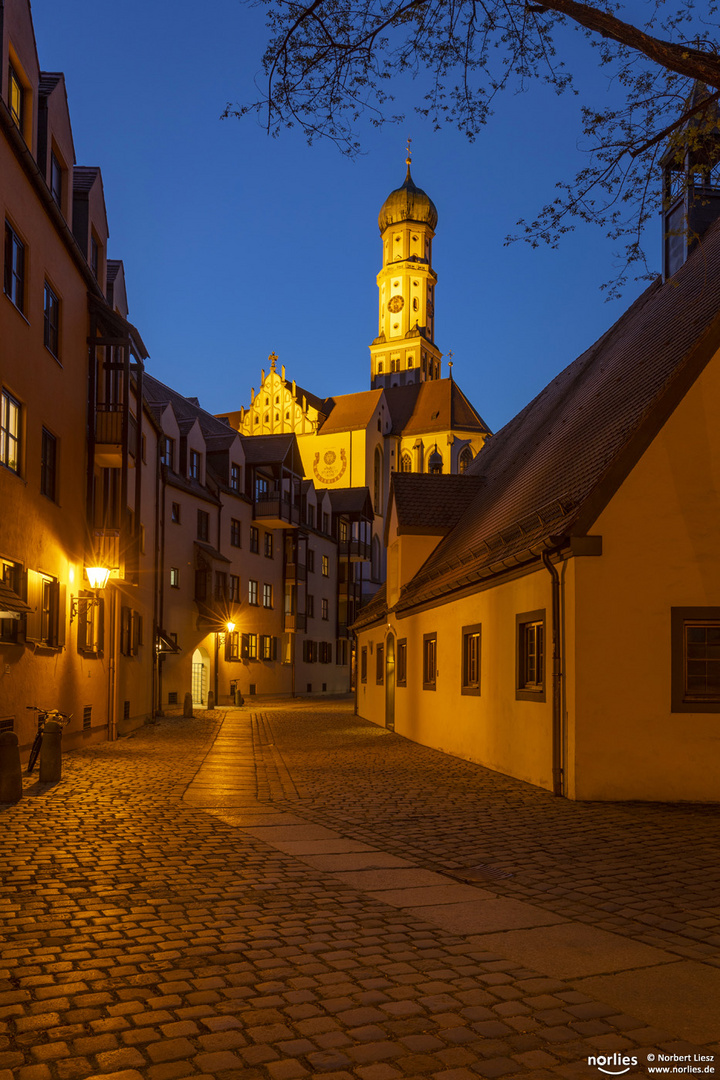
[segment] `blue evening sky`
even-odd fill
[[[586,227],[566,237],[556,251],[502,243],[520,217],[531,217],[553,196],[555,182],[581,168],[579,98],[531,86],[531,93],[502,97],[496,115],[474,144],[450,128],[434,133],[430,124],[411,116],[405,126],[366,131],[365,155],[348,161],[330,143],[308,146],[296,130],[271,140],[253,119],[220,120],[226,102],[251,98],[265,39],[263,10],[232,0],[216,0],[203,6],[189,0],[126,0],[119,6],[88,0],[32,0],[41,69],[65,71],[78,164],[102,167],[110,230],[109,257],[124,259],[131,316],[150,352],[149,371],[215,413],[246,405],[270,353],[275,350],[289,377],[320,396],[369,389],[369,344],[377,332],[376,277],[382,256],[376,217],[386,195],[404,181],[405,137],[412,135],[414,181],[431,196],[440,212],[433,255],[437,274],[436,333],[440,350],[454,353],[454,377],[495,431],[618,317],[644,285],[632,284],[621,301],[606,303],[598,287],[614,274],[613,244],[600,230]],[[568,31],[569,56],[578,56],[594,105],[606,102],[607,78],[595,69],[595,55]],[[660,251],[660,221],[649,237],[653,256]],[[422,98],[421,85],[403,91],[409,100]]]

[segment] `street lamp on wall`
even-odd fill
[[[88,597],[75,596],[71,598],[71,621],[78,616],[80,609],[80,604],[83,603],[85,612],[89,608],[98,605],[100,599],[97,593],[106,587],[110,573],[110,569],[102,566],[85,567],[85,573],[88,579],[89,584],[95,595]]]
[[[87,567],[85,571],[91,588],[95,590],[104,588],[107,584],[110,573],[110,569],[102,566],[95,566],[91,567]]]
[[[225,622],[222,630],[218,629],[215,633],[215,655],[214,678],[214,694],[215,702],[217,702],[219,689],[219,666],[220,644],[225,646],[227,639],[227,634],[233,634],[236,624],[231,618]]]
[[[223,644],[225,644],[226,638],[226,632],[231,634],[235,631],[236,623],[229,619],[224,625],[224,629],[217,632],[218,641]]]

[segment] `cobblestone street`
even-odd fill
[[[408,742],[352,715],[352,702],[304,700],[162,719],[127,738],[65,755],[63,781],[47,787],[28,777],[22,802],[2,809],[0,1080],[126,1080],[352,1078],[363,1080],[588,1077],[602,1076],[587,1056],[622,1055],[638,1063],[605,1065],[614,1074],[647,1075],[648,1054],[720,1054],[720,844],[717,805],[574,804],[474,765]]]

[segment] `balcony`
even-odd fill
[[[123,406],[119,404],[98,403],[96,407],[95,420],[95,463],[99,466],[105,468],[121,468],[123,459]],[[131,452],[135,445],[136,425],[135,418],[130,414],[129,421],[129,445]],[[133,464],[133,458],[129,455],[129,463]]]
[[[297,527],[300,523],[300,506],[291,504],[287,496],[276,493],[270,493],[265,495],[259,495],[255,502],[255,519],[262,522],[267,528],[280,528]]]
[[[94,528],[93,533],[93,539],[92,552],[88,552],[88,560],[94,565],[110,568],[112,578],[124,580],[126,576],[125,551],[121,543],[121,533],[119,528]]]
[[[307,569],[305,563],[293,562],[289,561],[285,563],[285,582],[292,583],[303,582],[307,580]]]
[[[284,625],[283,627],[285,632],[301,631],[305,631],[307,623],[307,618],[305,613],[286,613],[284,615]]]
[[[339,546],[339,552],[340,558],[349,558],[351,562],[370,561],[371,557],[371,546],[369,542],[353,538],[345,541],[340,541]]]

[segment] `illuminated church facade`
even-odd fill
[[[384,535],[392,473],[464,473],[491,432],[451,375],[442,376],[442,355],[435,341],[435,292],[438,278],[432,264],[432,246],[439,214],[429,196],[412,182],[409,157],[405,182],[385,199],[378,218],[382,249],[382,267],[378,274],[378,333],[370,346],[371,390],[321,398],[289,379],[274,353],[269,357],[270,368],[261,371],[259,389],[251,388],[249,405],[222,416],[242,437],[292,435],[296,436],[305,478],[320,490],[368,489],[373,511],[370,565],[357,565],[364,599],[373,593],[385,578]]]

